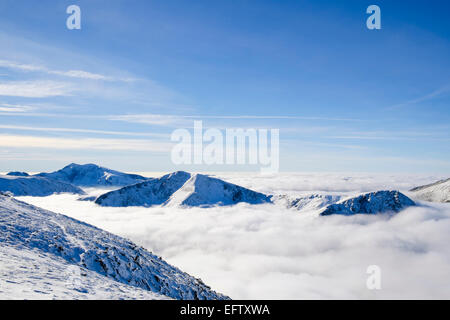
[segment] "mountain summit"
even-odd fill
[[[192,174],[182,171],[178,171],[164,176],[158,179],[154,179],[113,191],[107,193],[97,198],[96,203],[102,206],[112,206],[116,207],[133,206],[151,206],[156,205],[179,206],[191,206],[206,207],[218,205],[230,205],[242,202],[253,204],[267,203],[271,202],[270,197],[265,195],[225,181],[205,175],[199,174]]]
[[[414,192],[416,197],[422,200],[434,202],[450,202],[450,178],[445,180],[441,180],[431,184],[417,187],[410,190],[412,192]]]
[[[93,164],[89,164],[81,165],[73,163],[60,170],[50,173],[42,173],[35,175],[37,176],[49,178],[73,184],[73,185],[85,187],[106,186],[122,186],[129,185],[145,181],[148,178],[134,174],[129,174],[109,169]]]
[[[393,212],[398,212],[406,207],[416,205],[413,201],[403,194],[398,191],[378,191],[365,194],[352,198],[338,202],[338,203],[327,206],[321,213],[322,216],[337,214],[345,215],[364,214],[373,214]]]

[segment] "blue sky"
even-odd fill
[[[231,168],[202,166],[178,168],[170,162],[170,134],[174,129],[192,127],[194,120],[203,120],[204,127],[280,128],[280,171],[337,171],[450,173],[450,26],[448,1],[187,1],[20,1],[0,0],[0,171],[19,170],[40,171],[57,169],[71,162],[92,162],[127,171],[167,171],[178,169],[226,171]],[[72,4],[80,5],[82,15],[82,30],[66,29],[66,7]],[[381,9],[382,30],[366,29],[366,7],[376,3]]]

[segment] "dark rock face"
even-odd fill
[[[398,191],[379,191],[365,194],[334,204],[328,206],[321,213],[322,216],[337,214],[345,215],[364,214],[373,214],[393,212],[398,212],[407,207],[416,205],[413,201],[403,194]]]

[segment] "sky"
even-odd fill
[[[124,1],[78,0],[62,1],[0,0],[0,171],[22,170],[31,172],[56,170],[72,162],[95,163],[116,169],[135,172],[184,170],[197,171],[256,170],[253,166],[174,165],[171,160],[171,133],[176,129],[193,127],[194,120],[202,120],[204,128],[259,128],[280,130],[280,171],[450,173],[450,26],[448,1],[264,1]],[[381,30],[368,30],[366,8],[374,3],[381,8]],[[81,30],[68,30],[66,7],[74,4],[81,8]]]

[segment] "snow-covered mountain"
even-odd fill
[[[258,204],[271,202],[270,197],[260,193],[226,182],[219,179],[200,174],[191,174],[183,171],[179,171],[164,176],[160,178],[125,187],[121,189],[109,192],[97,198],[96,203],[102,206],[112,206],[116,207],[127,206],[150,206],[154,205],[179,206],[198,206],[205,207],[217,205],[230,205],[242,202],[253,204]]]
[[[24,259],[26,262],[31,252],[36,254],[30,258],[35,260],[34,268],[47,268],[47,265],[41,265],[40,262],[54,259],[60,262],[50,273],[56,272],[62,263],[80,268],[83,273],[88,273],[91,281],[94,273],[106,277],[105,281],[113,280],[126,285],[136,287],[159,294],[176,299],[227,299],[227,297],[213,291],[200,280],[193,277],[168,264],[160,258],[131,242],[127,240],[87,224],[60,214],[53,213],[0,194],[0,242],[3,247],[11,248],[12,253],[2,249],[0,252],[2,256],[10,254],[19,255],[16,260]],[[53,281],[53,275],[48,273],[49,281]],[[30,267],[28,261],[25,267]],[[19,256],[23,251],[23,257]]]
[[[84,187],[107,186],[124,186],[146,181],[148,178],[134,174],[129,174],[109,169],[93,164],[89,164],[81,165],[73,163],[60,170],[50,173],[43,173],[37,174],[37,176],[49,178]]]
[[[15,172],[10,172],[5,175],[12,176],[29,176],[29,174],[25,172],[13,171]]]
[[[416,205],[413,201],[403,194],[398,191],[378,191],[365,194],[345,200],[339,201],[338,203],[329,205],[320,213],[323,216],[335,214],[347,215],[360,214],[373,214],[393,212],[398,212],[406,207]]]
[[[311,194],[300,197],[295,197],[284,195],[278,195],[272,197],[272,201],[276,204],[281,205],[287,208],[292,208],[301,211],[313,210],[317,210],[324,207],[337,202],[341,199],[341,196],[315,194]]]
[[[102,206],[122,207],[131,206],[145,206],[160,205],[167,201],[174,192],[183,186],[186,181],[190,178],[190,173],[180,171],[165,175],[159,179],[155,179],[124,187],[123,188],[106,193],[98,197],[95,202],[96,203]]]
[[[422,200],[434,202],[450,202],[450,178],[445,180],[441,180],[431,184],[417,187],[410,190],[412,192],[414,192],[414,196]]]
[[[65,193],[84,194],[84,191],[73,185],[65,182],[44,178],[45,177],[27,176],[0,175],[0,191],[9,192],[16,196],[47,196],[56,193]]]
[[[6,246],[0,246],[0,299],[27,300],[31,299],[36,300],[79,300],[83,299],[118,300],[154,300],[171,299],[165,296],[115,281],[96,272],[81,268],[70,263],[61,257],[40,251]]]

